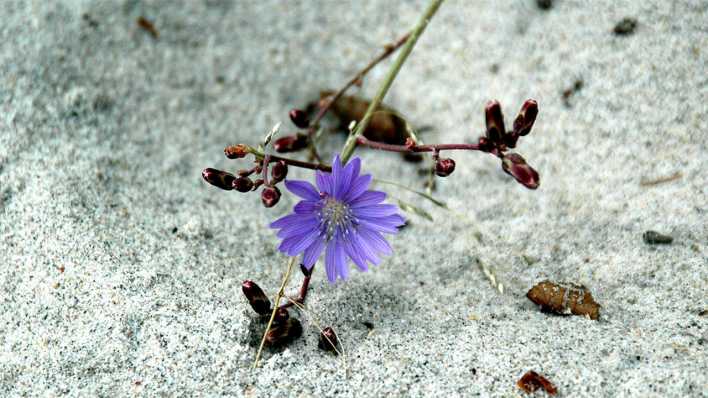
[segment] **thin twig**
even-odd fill
[[[406,41],[394,63],[392,65],[378,92],[370,104],[362,120],[357,124],[356,128],[349,136],[341,153],[342,162],[346,163],[352,155],[357,144],[357,138],[362,136],[368,125],[373,114],[378,108],[392,84],[401,68],[412,51],[413,48],[430,21],[433,17],[444,0],[432,0],[422,15]]]
[[[646,187],[651,186],[658,185],[664,183],[673,181],[679,179],[683,176],[681,172],[677,171],[671,175],[654,179],[641,178],[640,182],[640,186]]]
[[[258,350],[252,367],[253,369],[257,368],[258,364],[265,342],[268,333],[274,320],[281,299],[284,295],[284,290],[290,277],[292,269],[296,259],[296,257],[291,257],[289,261],[288,266],[280,287],[275,298],[275,304],[270,318],[264,333]]]

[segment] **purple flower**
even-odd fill
[[[381,260],[379,256],[392,254],[392,250],[382,233],[395,234],[404,222],[395,205],[382,203],[387,196],[384,192],[367,190],[372,178],[370,174],[360,175],[361,162],[358,157],[343,165],[338,155],[334,159],[331,173],[317,171],[316,177],[317,189],[307,181],[286,180],[285,183],[288,190],[303,199],[294,206],[293,213],[277,220],[271,224],[271,228],[280,229],[277,234],[282,240],[278,250],[292,257],[303,253],[302,263],[308,270],[313,267],[323,250],[325,250],[325,266],[330,283],[334,283],[338,276],[343,279],[347,279],[349,273],[348,264],[350,258],[362,272],[368,270],[367,261],[377,266]]]

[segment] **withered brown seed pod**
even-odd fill
[[[533,302],[541,307],[542,310],[567,315],[569,314],[587,316],[593,320],[598,320],[600,305],[595,302],[590,292],[584,286],[572,284],[562,284],[553,282],[546,280],[535,285],[528,291],[526,296]]]

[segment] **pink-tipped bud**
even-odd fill
[[[302,326],[298,319],[294,318],[290,318],[285,321],[276,325],[276,324],[266,333],[265,344],[271,347],[276,347],[285,345],[302,335]]]
[[[249,149],[247,145],[241,144],[229,146],[224,149],[225,156],[230,159],[236,159],[245,157],[249,153],[248,149]]]
[[[495,100],[488,102],[485,108],[486,132],[487,138],[494,143],[500,143],[506,131],[505,129],[503,116],[499,102]]]
[[[307,114],[305,111],[298,109],[292,109],[289,113],[290,118],[294,125],[299,128],[304,129],[309,126],[309,119]]]
[[[250,304],[254,311],[260,315],[268,315],[271,311],[271,305],[270,301],[261,288],[254,282],[250,280],[245,280],[242,284],[242,289],[243,293],[248,300]]]
[[[516,179],[521,184],[530,189],[534,189],[538,188],[540,181],[539,175],[532,167],[528,165],[523,157],[515,153],[505,154],[502,160],[502,167],[504,171]]]
[[[529,134],[538,114],[538,105],[536,101],[532,99],[529,99],[524,102],[520,111],[513,124],[513,135],[520,136],[524,136]]]
[[[320,334],[318,345],[319,348],[326,351],[331,351],[336,353],[339,345],[338,339],[336,334],[331,327],[325,327]]]
[[[244,193],[250,191],[253,187],[253,183],[249,178],[245,177],[239,177],[234,180],[232,184],[233,188],[234,189],[240,192]]]
[[[229,190],[233,189],[232,184],[236,177],[233,175],[227,172],[211,168],[207,168],[203,170],[202,175],[205,181],[206,181],[212,185],[225,190]]]
[[[436,161],[435,167],[435,171],[436,175],[442,177],[446,177],[450,175],[455,169],[455,161],[450,158],[441,158]]]
[[[286,178],[288,170],[288,166],[282,159],[271,166],[271,176],[274,183],[280,182]]]
[[[266,186],[261,193],[261,199],[264,206],[268,208],[272,207],[277,204],[280,198],[281,194],[278,188],[274,187]]]
[[[308,143],[308,139],[307,135],[301,134],[295,135],[282,137],[274,141],[273,146],[276,152],[281,153],[285,153],[298,151],[307,147]]]

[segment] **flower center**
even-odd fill
[[[349,228],[354,220],[352,211],[346,203],[339,201],[332,197],[329,196],[324,198],[322,202],[323,204],[319,214],[321,231],[325,234],[327,241],[331,240],[334,236],[337,230],[340,229],[343,233],[347,233]]]

